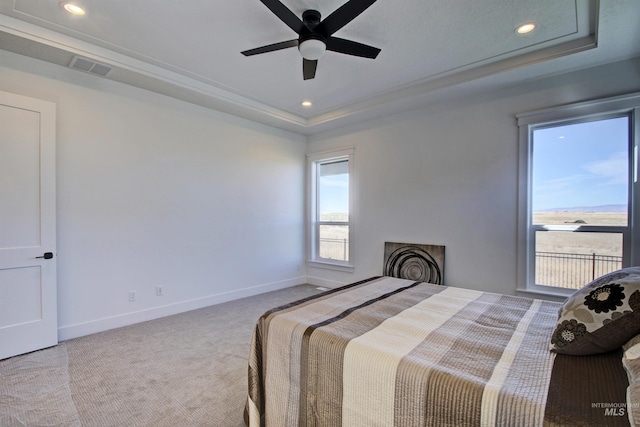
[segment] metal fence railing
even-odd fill
[[[320,238],[319,241],[319,252],[320,257],[330,259],[348,261],[349,249],[349,243],[348,239],[330,238]]]
[[[536,252],[536,267],[535,278],[536,284],[561,287],[565,288],[578,289],[598,277],[610,272],[622,268],[622,257],[618,256],[591,254],[581,254],[546,252]]]
[[[536,252],[536,270],[535,274],[536,284],[574,289],[578,289],[598,277],[610,272],[622,268],[622,256],[617,256],[593,254],[581,254],[550,252]],[[348,261],[349,251],[349,240],[345,238],[320,238],[319,243],[320,258]]]

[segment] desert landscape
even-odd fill
[[[618,233],[585,233],[566,231],[536,232],[536,284],[554,286],[577,290],[594,279],[622,267],[622,235]],[[627,226],[627,212],[599,212],[567,210],[561,211],[535,212],[533,218],[533,224],[578,226],[587,225]],[[349,251],[348,226],[324,225],[320,227],[320,257],[338,260],[347,260]],[[348,220],[348,215],[343,213],[323,213],[320,218],[324,221],[340,222]]]
[[[618,233],[583,233],[567,231],[536,232],[536,284],[555,286],[573,289],[578,289],[595,278],[622,267],[622,235]],[[627,212],[585,212],[568,210],[566,211],[540,212],[533,213],[533,224],[558,225],[594,225],[627,226]]]
[[[349,247],[349,225],[321,225],[319,230],[320,250],[319,255],[323,258],[344,261],[348,261]],[[349,219],[348,213],[321,213],[320,218],[322,221],[341,222],[347,223]]]

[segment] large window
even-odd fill
[[[626,266],[638,264],[638,231],[637,220],[639,203],[636,166],[637,152],[635,141],[638,97],[630,96],[549,110],[519,116],[521,145],[520,200],[519,226],[520,230],[520,288],[529,291],[569,294],[599,276]]]
[[[310,262],[332,267],[351,267],[351,227],[350,220],[351,170],[353,162],[353,149],[309,155],[310,198],[309,255]]]

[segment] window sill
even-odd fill
[[[562,302],[567,298],[574,292],[568,293],[560,291],[548,290],[541,290],[525,289],[517,288],[516,292],[518,296],[523,296],[531,298],[535,298],[551,300],[555,301]]]
[[[306,262],[308,267],[328,269],[333,270],[352,273],[354,270],[354,266],[349,264],[343,263],[334,263],[327,261],[310,260]]]

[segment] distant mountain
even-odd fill
[[[545,209],[537,212],[593,212],[616,213],[623,213],[627,212],[627,205],[623,204],[611,204],[607,205],[593,206],[583,207],[577,207],[555,208]]]

